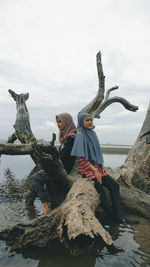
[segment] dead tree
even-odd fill
[[[129,211],[133,211],[138,214],[146,218],[150,218],[150,102],[145,119],[141,130],[131,150],[130,150],[124,163],[121,167],[112,170],[112,174],[121,184],[121,193],[122,201],[124,205]]]
[[[23,223],[17,225],[0,232],[0,239],[4,239],[15,250],[32,246],[39,247],[52,247],[61,242],[75,254],[81,253],[85,247],[89,248],[98,241],[102,241],[108,247],[114,248],[114,244],[110,235],[102,226],[95,216],[95,212],[100,204],[100,199],[93,185],[93,182],[87,179],[84,180],[79,177],[72,177],[67,174],[57,156],[57,151],[53,143],[38,144],[31,130],[29,119],[29,114],[25,102],[28,98],[28,94],[22,94],[18,95],[10,89],[9,91],[16,103],[17,109],[16,121],[14,126],[15,132],[8,141],[11,142],[16,138],[20,140],[22,145],[7,144],[8,151],[3,143],[0,146],[0,154],[14,153],[23,154],[29,153],[36,164],[40,164],[49,177],[51,186],[49,191],[52,197],[52,201],[55,208],[45,216]],[[124,178],[124,167],[111,170],[120,183],[122,202],[132,213],[137,213],[150,219],[150,215],[147,209],[150,209],[150,196],[136,187],[136,183],[133,186],[132,179]],[[106,107],[114,102],[119,102],[127,109],[131,111],[135,111],[139,108],[131,104],[123,98],[117,97],[110,98],[110,91],[118,89],[118,86],[113,87],[107,91],[105,98],[104,95],[105,91],[104,84],[104,78],[101,60],[101,53],[97,53],[97,66],[99,82],[99,87],[96,97],[79,112],[90,112],[93,118],[99,118],[101,113]],[[140,138],[146,139],[148,127],[142,131],[143,135],[140,135]],[[128,167],[125,169],[131,172]],[[132,150],[134,155],[134,146]],[[125,163],[127,165],[128,157]]]

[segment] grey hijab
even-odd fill
[[[86,129],[83,124],[84,119],[89,116],[91,116],[90,114],[86,113],[81,113],[80,115],[79,113],[78,121],[80,129],[77,132],[74,143],[71,153],[72,156],[78,156],[82,157],[87,161],[89,161],[94,164],[101,164],[104,162],[103,157],[101,150],[100,144],[96,134],[92,129]]]

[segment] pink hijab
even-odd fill
[[[72,118],[72,116],[68,113],[62,113],[58,115],[56,115],[56,119],[60,119],[63,125],[64,125],[64,129],[61,131],[59,131],[59,140],[61,144],[64,143],[69,136],[74,137],[75,137],[76,132],[77,130]]]

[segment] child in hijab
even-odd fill
[[[76,127],[70,114],[66,113],[62,113],[58,115],[56,115],[56,119],[57,125],[59,129],[59,140],[61,145],[59,149],[59,156],[64,168],[68,174],[70,172],[74,164],[75,160],[76,157],[70,155],[72,148],[76,132]],[[32,207],[35,199],[37,196],[41,200],[43,207],[42,214],[46,214],[50,209],[48,203],[47,195],[46,194],[44,189],[44,185],[48,184],[49,180],[49,178],[46,173],[42,170],[41,170],[30,177],[31,183],[29,192],[26,199],[26,206],[28,207]]]
[[[128,224],[126,223],[135,224],[139,222],[135,221],[131,221],[125,218],[124,218],[120,202],[119,184],[110,176],[104,166],[104,162],[99,141],[96,134],[93,129],[93,119],[89,113],[80,113],[78,119],[79,129],[76,135],[73,147],[71,154],[72,156],[76,156],[78,160],[78,169],[82,177],[93,179],[96,189],[101,196],[101,204],[104,209],[108,213],[113,216],[116,222],[119,223]],[[104,188],[104,185],[110,192],[112,205],[111,206],[107,200],[106,195]]]

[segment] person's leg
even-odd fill
[[[49,211],[48,200],[44,189],[44,185],[41,185],[39,181],[37,181],[34,187],[34,189],[37,195],[41,201],[43,206],[42,214],[43,212],[44,214],[47,213],[48,209]]]
[[[37,181],[38,175],[39,172],[34,174],[30,177],[30,188],[26,198],[26,206],[29,207],[34,205],[34,201],[37,196],[37,194],[35,190],[34,191],[35,183],[36,179]]]
[[[110,192],[110,193],[112,204],[113,209],[114,213],[115,216],[117,221],[121,220],[123,217],[123,216],[120,200],[119,185],[111,176],[107,175],[108,176],[103,176],[102,179],[102,183]]]
[[[40,171],[36,177],[36,179],[34,179],[34,189],[37,195],[41,201],[43,206],[42,214],[46,214],[50,209],[48,205],[48,201],[46,193],[44,189],[44,185],[47,184],[48,180],[48,178],[47,174],[43,171],[41,171],[41,173]]]
[[[44,184],[46,184],[48,180],[48,177],[44,171],[41,171],[35,174],[30,177],[31,180],[31,184],[29,193],[26,199],[26,206],[33,205],[35,199],[37,196],[41,200],[43,207],[42,213],[46,214],[49,209],[47,197],[45,193],[44,186]]]
[[[119,188],[119,185],[111,176],[107,175],[108,176],[103,176],[102,180],[102,184],[107,187],[110,192],[112,202],[112,206],[114,211],[115,217],[116,222],[120,224],[120,223],[125,224],[138,224],[139,222],[135,220],[130,220],[124,217],[123,214],[121,204]]]
[[[34,190],[34,186],[33,188],[31,184],[30,189],[27,195],[26,200],[26,206],[29,207],[33,206],[34,205],[34,201],[37,196],[36,192]]]
[[[94,179],[93,180],[95,184],[95,187],[98,193],[100,193],[101,203],[101,205],[106,212],[112,216],[114,215],[112,207],[107,200],[106,193],[103,187],[103,185],[98,182],[96,178]]]

